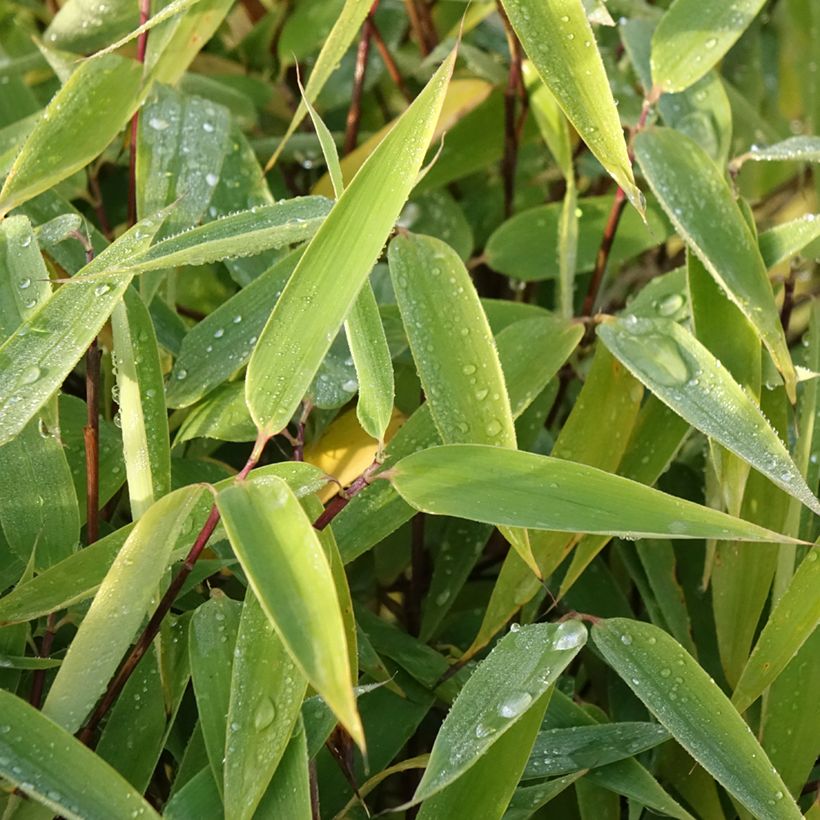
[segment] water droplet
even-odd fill
[[[474,364],[469,364],[462,367],[462,372],[466,375],[470,375],[476,372],[476,368]]]
[[[205,132],[209,133],[213,133],[215,129],[215,127],[212,123],[208,122],[204,122],[202,127]]]
[[[509,631],[512,632],[519,632],[521,628],[520,624],[519,624],[515,622],[510,624]]]
[[[164,130],[169,127],[169,123],[165,120],[157,117],[151,117],[148,122],[149,127],[156,131],[160,131]]]
[[[475,736],[480,739],[488,736],[494,733],[497,730],[493,727],[482,723],[476,724],[475,732]]]
[[[713,37],[707,39],[705,43],[706,48],[711,49],[717,46],[718,42],[717,38]]]
[[[666,317],[672,316],[680,310],[684,303],[684,297],[680,294],[673,293],[664,297],[659,301],[657,310],[660,315]]]
[[[627,646],[632,645],[632,638],[628,633],[623,633],[620,637],[621,643]]]
[[[177,380],[183,380],[188,377],[186,376],[188,375],[186,370],[185,369],[181,369],[177,371],[176,376]]]
[[[513,718],[522,714],[532,701],[532,696],[526,692],[513,692],[498,706],[498,713],[501,717],[508,718]]]
[[[492,419],[486,426],[485,430],[488,436],[496,436],[501,432],[502,426],[500,422],[496,419]]]
[[[218,339],[223,337],[224,335],[224,329],[222,328],[218,328],[218,329],[214,331],[213,336],[214,338]]]
[[[101,284],[96,286],[94,292],[96,296],[101,296],[110,291],[111,290],[111,286],[107,284]]]
[[[270,698],[264,698],[260,703],[256,710],[254,717],[254,726],[257,731],[261,731],[271,725],[275,719],[276,710],[274,705]]]
[[[25,368],[21,373],[19,379],[19,385],[26,385],[35,383],[41,377],[41,372],[40,368],[34,365],[32,365]]]
[[[553,643],[554,648],[558,650],[566,650],[573,649],[581,645],[586,640],[586,630],[580,622],[576,621],[566,621],[557,626]]]
[[[31,278],[25,278],[20,281],[18,285],[19,289],[23,290],[29,288],[31,284]]]

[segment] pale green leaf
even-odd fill
[[[799,218],[774,227],[760,234],[759,245],[761,253],[767,268],[771,268],[787,259],[791,256],[799,253],[805,248],[820,238],[820,214],[810,213]]]
[[[659,398],[693,426],[745,460],[781,488],[816,512],[820,512],[820,504],[810,491],[782,441],[745,390],[734,380],[728,371],[688,330],[668,319],[648,319],[627,316],[623,319],[614,319],[601,324],[598,329],[599,338],[616,357]]]
[[[9,211],[78,171],[101,153],[126,123],[138,106],[141,98],[142,68],[139,63],[114,55],[106,55],[100,58],[84,61],[51,100],[34,129],[27,137],[0,191],[0,218]]]
[[[146,820],[160,816],[125,779],[78,740],[27,703],[8,692],[0,691],[0,713],[4,724],[0,733],[0,775],[58,815],[75,820],[92,817],[133,817],[135,813]]]
[[[623,190],[640,213],[644,211],[643,197],[636,185],[618,113],[604,66],[593,32],[582,5],[578,0],[556,0],[546,3],[529,0],[504,0],[503,4],[511,23],[525,50],[542,79],[553,94],[569,120],[595,156]]]
[[[405,457],[391,470],[390,480],[403,498],[418,510],[438,515],[447,515],[501,525],[554,531],[602,533],[624,537],[727,538],[752,541],[793,540],[720,512],[666,494],[628,479],[582,464],[551,457],[487,446],[462,444],[430,448]]]
[[[732,700],[738,710],[744,712],[780,674],[820,623],[820,597],[817,593],[820,582],[820,548],[814,546],[804,558],[783,595],[773,609],[733,692]]]
[[[635,138],[635,153],[647,180],[679,233],[700,259],[727,295],[746,316],[768,349],[785,380],[790,398],[794,399],[796,377],[765,266],[756,242],[720,170],[698,145],[688,137],[670,129],[656,128],[642,133]]]
[[[392,416],[395,390],[393,366],[384,328],[372,287],[366,280],[346,319],[345,327],[348,343],[356,370],[359,394],[357,405],[357,416],[362,427],[369,435],[381,442]]]
[[[610,619],[595,625],[592,630],[592,641],[606,660],[674,737],[694,758],[755,816],[773,819],[802,817],[799,809],[749,728],[717,685],[687,652],[663,630],[649,624],[621,619]],[[743,760],[743,767],[737,765],[737,760]]]
[[[249,363],[245,394],[253,417],[262,432],[276,433],[288,424],[379,254],[415,181],[437,121],[455,59],[454,51],[444,62],[424,89],[361,167],[307,248],[267,323]],[[346,276],[335,275],[342,268]]]
[[[702,77],[719,61],[740,37],[764,5],[765,0],[734,0],[730,3],[719,0],[675,0],[657,26],[652,42],[652,77],[654,85],[666,92],[682,91]]]
[[[731,170],[738,171],[746,161],[792,161],[810,163],[820,162],[820,137],[812,136],[795,136],[766,147],[754,145],[748,151],[733,159],[729,166]]]
[[[74,278],[63,286],[43,305],[26,319],[0,348],[0,443],[5,443],[15,436],[57,390],[98,333],[121,298],[131,279],[130,275],[120,275],[101,282],[92,275],[98,271],[116,266],[147,246],[162,223],[163,212],[140,222],[106,249]]]
[[[217,503],[234,550],[264,611],[273,624],[291,656],[314,688],[325,700],[360,747],[364,747],[364,737],[351,685],[343,619],[329,563],[310,521],[302,509],[296,497],[283,481],[272,477],[259,480],[242,482],[220,491]]]
[[[177,491],[163,498],[144,515],[132,530],[102,582],[92,604],[70,646],[43,706],[43,713],[72,733],[78,730],[104,690],[143,621],[152,603],[159,582],[167,566],[174,543],[181,533],[187,531],[193,538],[191,515],[204,490],[201,486],[191,486]],[[88,663],[92,655],[95,663]]]
[[[164,386],[159,353],[153,322],[141,297],[134,288],[128,288],[123,295],[123,299],[114,309],[111,320],[114,342],[113,358],[116,363],[119,415],[132,516],[137,521],[151,505],[171,489],[171,464],[167,412],[164,400]]]

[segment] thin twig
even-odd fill
[[[372,10],[368,18],[371,30],[371,36],[391,79],[408,103],[412,101],[412,96],[408,90],[400,71],[381,34],[376,25]]]
[[[40,658],[48,658],[52,647],[55,634],[56,612],[50,612],[47,618],[46,630],[42,639],[38,654]],[[40,709],[42,702],[42,698],[45,681],[45,674],[46,670],[40,669],[35,671],[32,677],[32,683],[29,701],[35,709]]]
[[[512,214],[520,130],[524,121],[516,122],[516,105],[520,91],[523,86],[521,65],[522,61],[521,47],[517,37],[511,26],[501,3],[498,2],[498,11],[505,29],[510,53],[510,64],[507,84],[504,91],[505,121],[504,151],[501,166],[504,194],[504,214],[506,219]]]
[[[136,170],[139,109],[134,114],[131,121],[129,155],[129,180],[128,219],[129,225],[135,224],[137,219],[136,194]],[[144,63],[147,47],[148,31],[143,31],[139,36],[137,42],[137,59],[138,63]],[[150,18],[150,0],[139,0],[140,26],[144,25]]]
[[[348,154],[356,147],[361,116],[361,105],[364,83],[372,33],[372,25],[369,15],[363,25],[357,51],[356,61],[354,71],[354,79],[350,105],[347,116],[343,150],[344,156]]]
[[[405,0],[405,5],[411,28],[420,50],[423,56],[427,56],[431,50],[428,44],[415,0]]]

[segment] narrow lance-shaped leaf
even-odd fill
[[[84,61],[51,100],[37,124],[24,143],[0,191],[0,219],[9,211],[71,175],[100,154],[133,114],[140,102],[142,79],[142,66],[135,61],[114,55],[107,55]]]
[[[785,592],[773,609],[733,692],[732,701],[740,712],[745,711],[779,675],[818,626],[820,619],[820,559],[820,548],[814,546],[802,561]]]
[[[480,443],[515,449],[517,441],[509,397],[489,324],[469,274],[460,258],[446,243],[431,237],[410,234],[397,236],[389,246],[388,255],[391,277],[408,339],[433,420],[444,443]],[[505,535],[537,576],[540,572],[533,557],[526,532],[504,531]]]
[[[756,817],[799,820],[802,814],[750,729],[717,685],[689,654],[664,631],[650,624],[622,619],[611,619],[596,624],[592,630],[593,642],[605,659],[684,748]]]
[[[731,171],[736,173],[746,161],[791,161],[811,163],[820,162],[820,137],[814,136],[795,136],[769,146],[762,147],[755,144],[746,152],[733,159],[729,166]]]
[[[277,149],[266,164],[265,171],[273,167],[285,145],[296,130],[307,112],[309,104],[315,101],[328,78],[336,68],[365,19],[372,6],[372,0],[346,0],[335,24],[325,40],[313,66],[311,73],[303,93],[303,98]]]
[[[721,0],[676,0],[658,23],[652,41],[652,77],[654,85],[664,92],[683,91],[710,71],[740,37],[763,6],[766,0],[735,0],[728,2]]]
[[[790,399],[794,400],[796,376],[764,263],[756,242],[720,170],[697,143],[682,133],[664,128],[655,128],[638,135],[634,141],[635,154],[649,184],[680,235],[697,255],[727,295],[745,315],[757,332],[784,378]]]
[[[561,673],[587,642],[587,630],[580,621],[567,621],[559,624],[538,624],[521,627],[502,638],[469,679],[457,697],[435,740],[428,765],[411,803],[417,803],[427,799],[455,781],[474,764],[539,702]]]
[[[570,532],[606,533],[628,538],[651,537],[689,538],[732,538],[737,540],[794,542],[794,540],[712,509],[664,493],[636,482],[586,465],[540,455],[479,445],[450,445],[426,449],[402,459],[388,474],[395,488],[404,499],[418,510],[439,515],[447,515],[501,525]]]
[[[557,0],[547,3],[528,0],[503,0],[504,8],[527,54],[543,80],[553,94],[569,120],[596,157],[624,191],[634,206],[642,213],[645,207],[642,194],[636,186],[620,120],[606,72],[590,25],[580,0]]]
[[[283,643],[251,590],[246,593],[236,644],[227,717],[227,731],[224,749],[224,798],[228,820],[252,817],[285,753],[301,709],[307,682],[288,655]]]
[[[115,307],[112,316],[114,347],[113,356],[116,363],[119,415],[132,516],[137,521],[151,505],[169,491],[171,486],[171,465],[167,413],[164,398],[164,386],[154,326],[147,308],[135,289],[129,287],[123,295],[123,301]]]
[[[213,591],[211,598],[195,610],[190,620],[188,648],[192,680],[199,716],[199,723],[212,773],[219,790],[222,795],[222,776],[225,754],[226,724],[231,688],[231,674],[241,609],[241,605],[217,589]]]
[[[378,440],[381,446],[392,415],[395,390],[392,361],[377,303],[370,282],[366,279],[345,321],[345,330],[357,377],[359,396],[357,404],[357,416],[362,427],[369,435]],[[337,201],[344,191],[344,183],[336,145],[329,130],[306,97],[300,83],[303,103],[309,112],[319,140]]]
[[[414,184],[438,118],[455,58],[453,51],[433,76],[426,87],[362,166],[308,246],[263,332],[249,363],[246,384],[247,401],[255,422],[262,432],[276,433],[287,425],[306,392],[328,349],[377,258]],[[345,276],[336,275],[337,270],[345,270]]]
[[[795,254],[799,253],[816,240],[820,238],[820,214],[810,213],[799,218],[774,227],[760,234],[759,239],[759,245],[761,253],[767,268],[771,268]]]
[[[125,779],[83,744],[26,702],[10,693],[0,690],[0,710],[4,724],[0,737],[0,776],[61,816],[75,820],[91,817],[140,817],[146,820],[159,820],[159,815]]]
[[[181,532],[192,529],[191,514],[204,491],[201,486],[191,486],[164,497],[143,516],[132,531],[105,577],[93,602],[70,646],[43,706],[43,713],[72,733],[78,730],[108,683],[146,615],[168,562],[173,545]],[[87,661],[93,655],[94,663]]]
[[[343,620],[330,566],[315,531],[292,491],[279,479],[271,477],[263,480],[242,482],[219,492],[217,503],[234,550],[263,609],[273,624],[291,656],[314,688],[325,700],[360,747],[364,748],[364,737],[351,684]]]
[[[688,422],[745,460],[773,482],[814,511],[820,513],[820,504],[812,494],[781,440],[749,396],[710,352],[682,326],[670,320],[628,317],[606,321],[598,327],[599,338],[624,365],[665,403]]]
[[[140,222],[111,245],[17,328],[15,332],[0,348],[0,445],[14,437],[56,391],[98,333],[120,299],[131,279],[129,275],[110,277],[105,281],[94,280],[92,274],[119,264],[147,246],[162,223],[165,214],[161,212]]]
[[[139,273],[183,265],[201,265],[233,258],[253,255],[269,249],[286,246],[313,236],[328,213],[331,203],[322,197],[298,197],[272,205],[255,207],[182,232],[159,242],[143,253],[136,255],[117,270]]]

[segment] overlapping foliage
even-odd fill
[[[820,662],[818,577],[820,312],[816,299],[820,258],[820,6],[810,0],[500,0],[236,0],[10,2],[0,9],[0,802],[3,818],[361,818],[376,810],[426,818],[790,818],[817,817]]]

